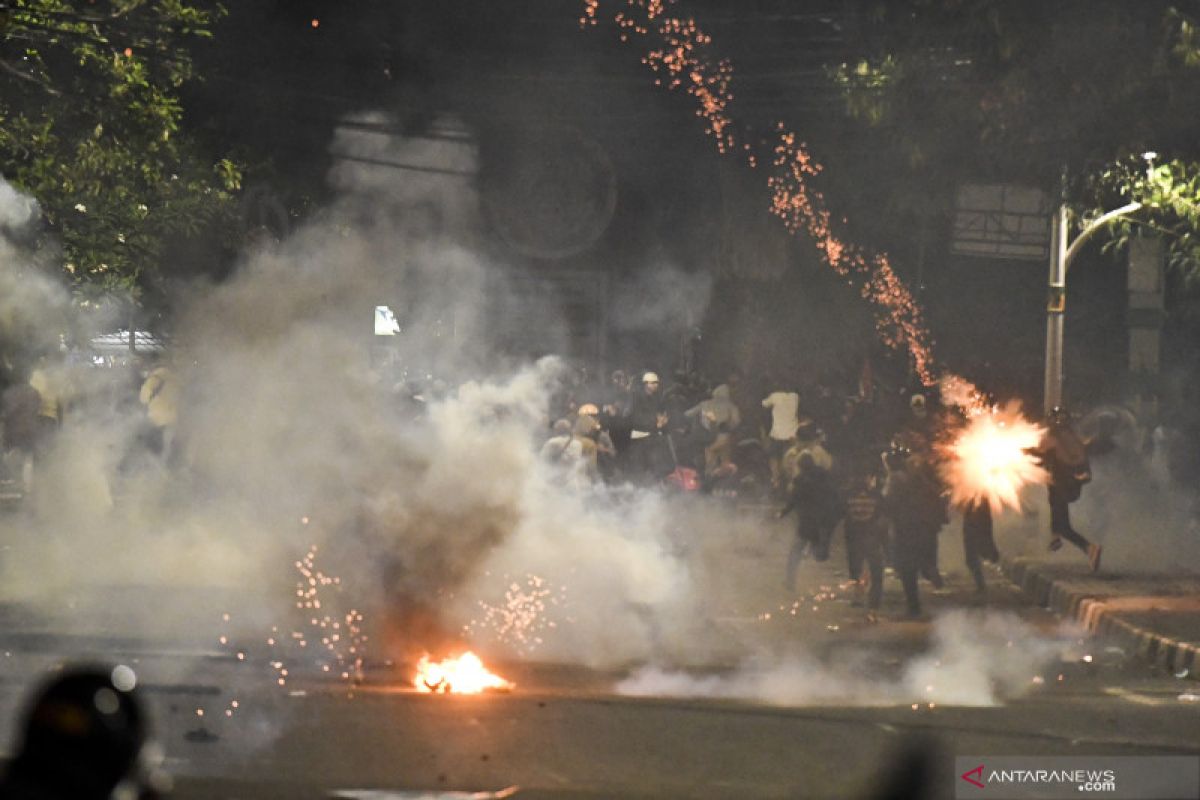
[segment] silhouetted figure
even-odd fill
[[[1050,551],[1061,549],[1063,540],[1070,542],[1087,555],[1093,573],[1099,569],[1102,552],[1101,546],[1090,541],[1072,528],[1068,505],[1080,497],[1083,485],[1091,479],[1090,467],[1085,444],[1072,427],[1065,409],[1056,406],[1048,417],[1049,427],[1035,451],[1049,475],[1048,488],[1051,534]]]
[[[864,475],[855,478],[851,483],[845,506],[844,528],[849,575],[855,583],[857,593],[861,595],[864,585],[868,590],[867,609],[872,620],[881,603],[888,522],[882,513],[882,498],[876,486],[873,476]],[[864,577],[864,563],[868,571]]]
[[[99,668],[74,668],[54,677],[40,692],[25,716],[23,742],[0,786],[0,799],[14,800],[107,800],[119,784],[129,780],[137,798],[151,798],[154,794],[137,786],[140,776],[136,768],[147,738],[146,721],[140,704],[132,692],[116,685],[111,674]]]
[[[665,437],[668,433],[669,415],[665,399],[660,391],[659,377],[656,373],[646,372],[642,377],[642,390],[633,397],[629,418],[630,434],[629,450],[629,473],[637,482],[654,483],[671,471],[671,457],[666,445]]]
[[[877,788],[870,796],[871,800],[923,800],[941,796],[939,779],[941,775],[945,756],[940,754],[932,741],[919,737],[905,745],[893,756],[883,771],[879,774]]]
[[[895,446],[884,456],[888,474],[884,489],[884,511],[893,522],[893,561],[904,589],[907,615],[911,618],[919,617],[921,611],[917,583],[919,575],[924,575],[938,589],[944,584],[937,568],[937,536],[945,520],[945,507],[940,490],[923,461],[906,447]]]
[[[829,541],[834,527],[841,513],[836,490],[828,472],[816,465],[811,455],[807,454],[800,457],[799,474],[793,483],[791,498],[787,504],[777,515],[781,518],[795,509],[798,517],[796,537],[790,550],[786,567],[785,588],[794,592],[797,569],[806,552],[811,552],[817,561],[826,561],[829,555]]]
[[[972,502],[963,509],[963,540],[965,561],[974,581],[977,594],[982,595],[987,590],[982,567],[982,561],[993,563],[999,560],[999,554],[994,540],[993,521],[990,507],[986,499],[979,499]]]

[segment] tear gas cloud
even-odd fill
[[[96,619],[67,609],[66,596],[119,593],[122,587],[155,587],[156,602],[103,620],[114,632],[207,637],[225,609],[238,608],[234,623],[253,628],[280,622],[293,604],[290,566],[312,543],[369,611],[411,602],[430,608],[446,629],[455,630],[475,612],[474,598],[504,589],[507,572],[536,573],[571,587],[575,619],[551,653],[592,663],[644,658],[657,646],[655,616],[670,609],[686,617],[692,591],[685,565],[665,538],[667,511],[653,493],[631,492],[619,502],[601,490],[566,486],[557,470],[536,460],[536,447],[547,431],[546,401],[562,365],[551,358],[505,370],[488,307],[504,300],[504,267],[469,246],[473,197],[467,184],[372,169],[348,158],[331,175],[342,197],[282,242],[261,242],[221,285],[191,287],[166,360],[181,384],[178,433],[184,455],[178,469],[167,470],[136,447],[143,409],[106,401],[98,383],[114,380],[111,372],[77,364],[70,375],[77,404],[38,471],[35,491],[24,511],[2,520],[11,545],[4,563],[8,599],[31,604],[54,616],[58,627],[95,629]],[[452,390],[433,396],[418,419],[372,351],[370,311],[383,301],[398,305],[404,330],[388,355],[409,378],[434,376]],[[334,152],[400,160],[444,156],[354,128],[339,133]],[[68,293],[49,279],[35,283],[40,298],[21,303],[22,311],[42,323],[47,309],[68,309]],[[544,317],[514,321],[545,336],[548,350],[561,346],[557,314],[544,308]],[[18,252],[8,252],[0,281],[27,284]],[[430,648],[438,642],[412,640],[401,645]]]
[[[56,626],[96,629],[96,619],[63,609],[63,598],[90,591],[112,599],[124,586],[152,587],[157,602],[121,605],[121,618],[103,621],[119,631],[208,639],[229,608],[248,636],[283,620],[295,604],[292,565],[314,543],[348,595],[377,620],[418,605],[450,638],[481,615],[480,604],[501,604],[512,584],[536,575],[562,597],[553,622],[530,652],[508,640],[489,641],[495,652],[604,667],[651,661],[664,670],[696,664],[738,665],[745,644],[710,623],[710,588],[721,576],[721,549],[760,524],[714,502],[680,503],[651,491],[579,485],[535,455],[547,429],[547,400],[562,366],[554,359],[521,362],[496,347],[503,323],[538,332],[548,352],[564,346],[562,321],[550,306],[537,316],[498,322],[491,309],[519,301],[502,262],[476,247],[474,195],[466,180],[384,169],[344,158],[330,176],[341,197],[291,235],[246,252],[233,276],[219,285],[191,287],[167,359],[181,386],[179,417],[180,464],[173,471],[137,453],[142,408],[120,403],[108,382],[131,378],[85,367],[74,370],[75,393],[89,400],[68,416],[25,510],[0,520],[9,548],[3,563],[5,598],[57,615]],[[844,695],[880,696],[852,680],[847,684],[803,660],[760,658],[730,677],[704,684],[700,693],[798,703]],[[628,329],[700,319],[711,287],[707,278],[667,268],[647,273],[632,295],[617,297],[617,326]],[[68,313],[70,295],[50,279],[32,278],[17,246],[5,245],[0,274],[0,322],[17,319],[27,326]],[[1009,673],[976,653],[997,649],[1001,634],[970,637],[951,620],[937,651],[943,673],[958,671],[948,702],[992,702],[991,685]],[[336,135],[334,153],[395,162],[447,158],[443,144],[404,142],[352,125]],[[387,363],[401,365],[399,378],[381,363],[370,325],[372,309],[383,302],[396,307],[403,331],[388,343]],[[624,689],[690,693],[685,677],[639,672]],[[448,390],[427,392],[424,413],[415,414],[400,382],[431,375]],[[884,694],[908,698],[924,677],[920,661]],[[440,642],[400,629],[392,640],[399,649],[436,647]],[[3,219],[19,220],[21,197],[5,185]],[[468,170],[471,155],[460,147],[453,154]],[[35,337],[6,326],[18,342]],[[984,620],[983,631],[1009,623]]]
[[[756,652],[731,670],[718,674],[702,675],[650,666],[638,670],[616,687],[624,694],[735,699],[785,706],[836,705],[884,705],[926,703],[966,706],[992,706],[1028,690],[1035,674],[1059,657],[1069,638],[1064,630],[1057,641],[1035,630],[1009,613],[954,611],[935,620],[931,651],[908,661],[898,675],[887,675],[883,665],[863,652],[830,661],[818,659],[803,652],[782,653]]]

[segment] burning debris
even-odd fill
[[[433,662],[427,654],[420,658],[413,684],[418,691],[426,693],[476,694],[488,691],[508,692],[515,688],[515,684],[489,671],[483,664],[480,658],[469,651],[460,656],[443,659],[439,662]]]

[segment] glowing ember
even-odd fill
[[[522,655],[532,652],[542,645],[544,635],[557,628],[558,623],[552,618],[551,611],[564,600],[565,587],[556,589],[540,576],[529,574],[523,584],[515,581],[510,583],[505,594],[503,603],[494,605],[480,600],[479,605],[483,612],[481,617],[464,626],[463,632],[468,638],[478,634],[486,634],[496,641],[509,645]]]
[[[456,658],[448,658],[436,663],[431,661],[427,655],[421,657],[413,684],[418,691],[430,693],[444,693],[475,694],[490,690],[495,691],[509,691],[514,688],[514,684],[488,671],[478,657],[469,651]]]
[[[992,405],[984,394],[971,382],[957,375],[945,374],[939,380],[939,387],[942,404],[948,407],[957,407],[968,417],[973,417],[992,411]]]
[[[1028,450],[1038,445],[1043,433],[1041,427],[1023,418],[1020,413],[1019,404],[1011,403],[1003,409],[996,409],[974,416],[956,437],[942,448],[945,458],[941,466],[942,476],[951,489],[951,502],[960,507],[967,507],[985,500],[993,512],[1001,512],[1005,506],[1020,511],[1020,491],[1025,485],[1044,483],[1048,476]]]

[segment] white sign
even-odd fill
[[[374,332],[376,336],[392,336],[400,333],[400,327],[390,307],[384,305],[375,307],[374,318]]]

